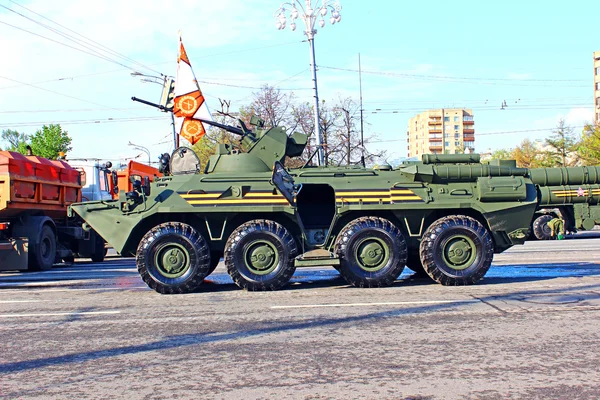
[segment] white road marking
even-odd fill
[[[51,313],[27,314],[0,314],[0,318],[20,318],[33,317],[56,316],[69,316],[92,315],[118,314],[121,312],[119,311],[96,311],[94,312],[73,312]]]
[[[50,300],[3,300],[5,301],[0,301],[0,304],[15,303],[31,303],[42,302],[46,302]]]
[[[29,289],[0,289],[0,295],[5,294],[25,292],[32,293],[62,292],[87,291],[99,291],[122,290],[145,289],[150,289],[146,286],[121,287],[117,288],[106,287],[88,288],[80,288],[58,289],[38,289],[35,287],[39,285],[30,285],[34,286]],[[13,284],[9,287],[26,287],[31,286],[26,284]],[[43,286],[49,286],[48,284]]]
[[[360,307],[371,306],[416,305],[437,304],[460,303],[481,303],[481,300],[432,300],[430,301],[417,301],[395,302],[388,302],[366,303],[344,303],[303,305],[277,306],[271,306],[270,309],[282,309],[305,308],[314,308],[337,307]]]

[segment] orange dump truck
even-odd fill
[[[131,160],[130,160],[125,168],[117,170],[113,170],[113,176],[116,175],[116,180],[114,177],[109,181],[110,191],[114,199],[118,199],[118,193],[122,190],[126,192],[129,192],[133,190],[133,180],[142,181],[143,177],[148,177],[151,183],[154,179],[154,177],[162,177],[162,175],[157,168]]]
[[[51,268],[53,264],[62,260],[72,261],[75,256],[91,257],[93,261],[103,261],[105,253],[104,240],[91,229],[83,229],[81,220],[67,217],[67,206],[81,200],[82,187],[80,173],[64,161],[57,161],[35,156],[25,156],[16,152],[0,151],[0,270],[46,270]]]

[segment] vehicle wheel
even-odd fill
[[[536,218],[533,224],[533,232],[535,237],[540,240],[552,240],[551,232],[551,228],[548,226],[548,222],[554,218],[552,215],[546,214],[540,216]]]
[[[210,252],[206,241],[194,228],[187,224],[176,222],[169,222],[158,225],[147,233],[142,239],[137,249],[136,258],[137,267],[141,277],[148,286],[158,292],[164,294],[185,293],[193,291],[199,287],[209,272],[211,263]]]
[[[343,278],[350,284],[357,287],[379,287],[391,285],[401,273],[407,260],[407,249],[406,242],[400,230],[388,220],[377,217],[361,217],[350,222],[342,229],[337,238],[334,247],[334,251],[340,258],[340,264],[339,271]]]
[[[52,228],[48,225],[44,225],[41,229],[37,244],[33,245],[29,250],[29,263],[32,270],[43,270],[43,271],[51,269],[54,263],[56,255],[56,236]]]
[[[406,267],[412,270],[417,277],[428,277],[426,272],[420,259],[418,251],[409,251],[407,256]]]
[[[278,223],[268,220],[254,220],[245,223],[232,232],[226,244],[224,256],[224,260],[228,273],[236,284],[243,289],[251,291],[262,291],[279,289],[288,283],[295,271],[294,260],[298,252],[296,242],[287,229]]]
[[[103,238],[95,232],[94,245],[94,250],[90,257],[93,263],[94,262],[100,262],[104,261],[105,255],[107,254],[107,250],[105,247],[105,242]]]
[[[423,237],[420,247],[420,253],[424,269],[433,280],[444,285],[465,285],[472,284],[480,280],[490,268],[493,256],[493,245],[490,233],[482,224],[473,218],[466,216],[453,215],[439,219],[428,228]]]

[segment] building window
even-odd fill
[[[455,139],[459,139],[460,135],[459,133],[455,133],[454,137]]]
[[[459,117],[458,116],[454,116],[454,122],[458,122],[459,121]]]
[[[454,125],[454,130],[458,131],[459,129],[459,125]]]
[[[466,121],[474,121],[473,116],[464,116],[463,120]]]
[[[455,146],[460,146],[461,144],[461,142],[459,141],[455,141]]]
[[[446,147],[449,147],[450,146],[450,142],[446,141],[445,144]]]
[[[596,75],[600,75],[600,67],[596,67],[595,69],[595,73]]]
[[[450,118],[446,116],[444,118],[445,123],[446,122],[450,121]]]

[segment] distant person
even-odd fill
[[[566,233],[565,230],[565,224],[563,219],[557,217],[550,220],[547,224],[550,227],[551,231],[551,236],[552,238],[556,237],[557,240],[563,240]]]

